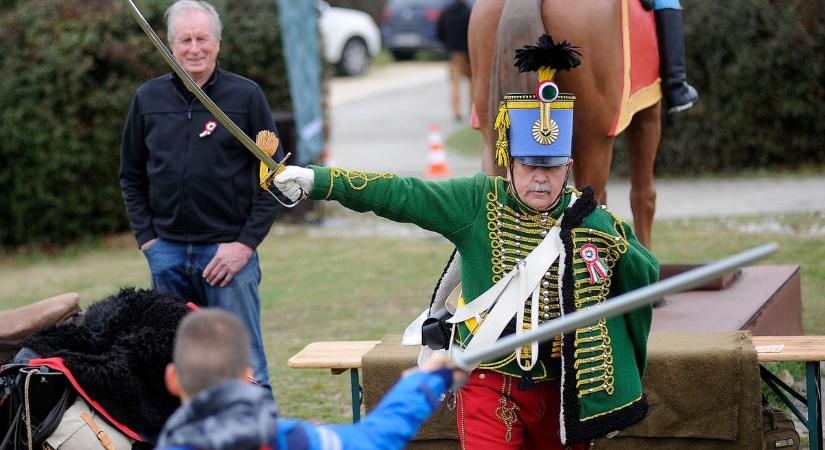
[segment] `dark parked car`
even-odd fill
[[[412,59],[417,51],[424,50],[432,50],[443,51],[443,45],[436,37],[436,24],[442,10],[452,0],[388,0],[383,11],[382,36],[384,44],[397,60],[405,60]]]

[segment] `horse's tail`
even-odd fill
[[[519,74],[514,68],[514,49],[530,44],[535,43],[537,39],[544,31],[541,12],[541,0],[505,0],[498,27],[491,66],[492,70],[489,89],[489,110],[491,119],[495,117],[498,110],[498,104],[503,95],[510,92],[532,92],[535,88],[536,79],[534,74]]]

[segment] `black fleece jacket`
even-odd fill
[[[125,207],[139,246],[156,237],[192,243],[217,243],[238,241],[255,249],[267,234],[281,207],[271,196],[258,187],[258,161],[186,88],[176,75],[167,74],[146,82],[137,89],[124,129],[121,150],[120,182]],[[276,131],[270,108],[260,88],[255,82],[218,67],[203,89],[234,123],[253,139],[260,130]],[[217,126],[210,132],[206,132],[213,122]],[[276,159],[280,159],[283,152],[279,147]]]

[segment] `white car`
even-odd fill
[[[376,56],[380,50],[381,44],[380,30],[370,16],[366,13],[356,10],[331,6],[324,1],[319,1],[318,6],[320,12],[319,27],[323,42],[324,59],[335,66],[337,70],[341,75],[360,75],[366,71],[372,58]]]

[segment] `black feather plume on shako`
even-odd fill
[[[551,36],[547,34],[543,34],[538,40],[536,45],[525,45],[523,48],[515,50],[515,67],[517,67],[520,73],[529,72],[536,72],[543,67],[550,69],[561,70],[570,70],[580,65],[581,61],[581,55],[576,46],[565,40],[558,42],[554,42]]]

